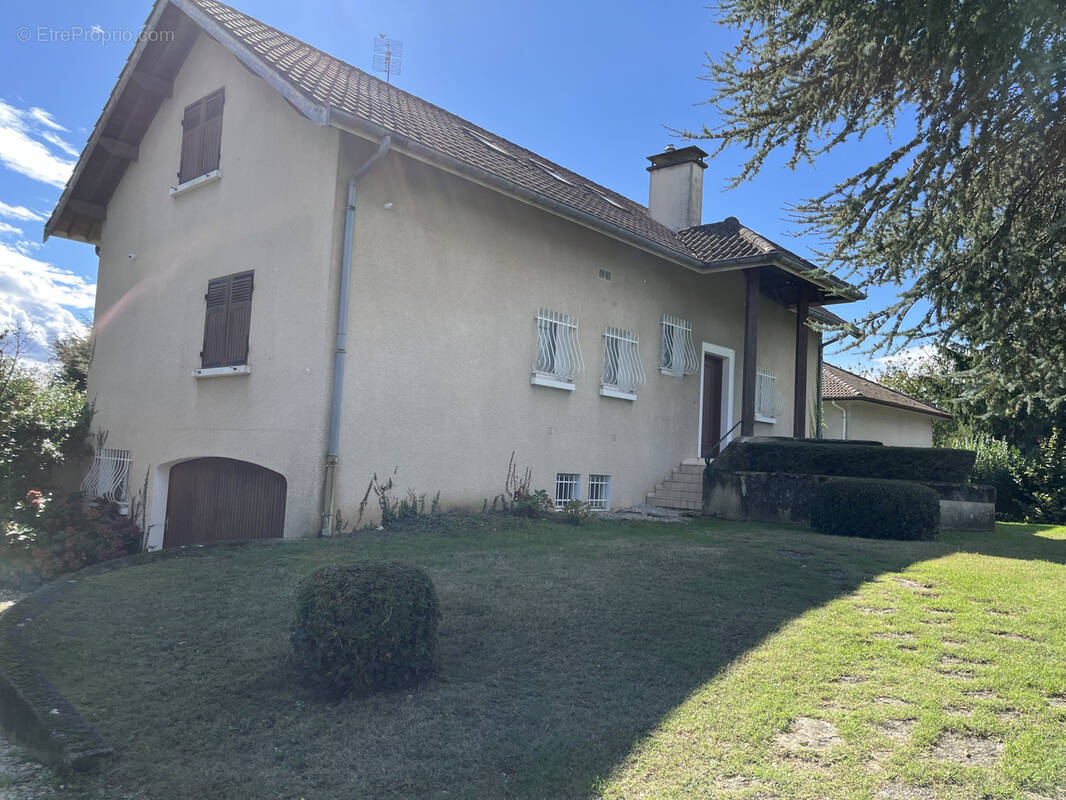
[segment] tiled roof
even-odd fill
[[[822,397],[827,400],[862,400],[905,409],[945,419],[951,419],[951,414],[907,395],[830,364],[823,362],[822,369]]]
[[[735,218],[676,232],[650,218],[647,208],[487,130],[365,72],[217,0],[157,0],[148,25],[162,25],[170,12],[188,22],[165,22],[179,29],[197,25],[233,52],[251,70],[262,77],[317,124],[349,124],[343,118],[357,121],[375,135],[387,132],[411,151],[421,151],[482,179],[544,207],[697,269],[713,270],[720,262],[755,255],[753,266],[778,265],[821,287],[825,302],[862,297],[854,288],[815,269],[814,265],[742,226]],[[100,232],[100,223],[85,225],[75,206],[105,208],[127,162],[98,148],[96,129],[46,228],[46,236],[53,233],[96,242]],[[159,52],[135,49],[114,90],[121,96],[138,91],[132,73],[146,69],[138,60],[159,62]],[[83,169],[93,157],[109,171],[107,181],[83,178]],[[110,100],[96,128],[105,130],[114,105]],[[122,140],[136,146],[141,133]],[[172,81],[173,75],[155,76]],[[187,37],[185,53],[192,40]]]
[[[781,247],[740,223],[737,218],[731,216],[722,221],[693,227],[678,232],[678,237],[702,260],[710,262],[766,256],[775,254],[784,255],[808,264],[812,270],[816,267],[785,248]]]
[[[531,190],[615,224],[689,257],[693,255],[673,231],[650,218],[644,207],[514,143],[338,59],[283,32],[215,0],[190,0],[312,101],[340,109],[456,159],[481,168]],[[551,171],[565,180],[551,176]]]

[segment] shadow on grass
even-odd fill
[[[1062,560],[1065,544],[1011,528],[993,535],[948,534],[944,542],[886,542],[818,536],[804,530],[703,520],[684,527],[634,524],[593,525],[578,529],[552,524],[503,521],[471,533],[365,536],[210,554],[97,576],[74,587],[68,598],[49,609],[30,637],[42,666],[74,703],[122,753],[115,770],[88,783],[98,791],[157,797],[502,797],[558,798],[586,796],[598,779],[605,779],[638,741],[700,686],[795,617],[851,591],[877,575],[958,550]],[[329,705],[302,690],[286,663],[293,586],[307,571],[327,563],[365,557],[401,559],[423,566],[435,580],[442,609],[439,675],[416,690]]]

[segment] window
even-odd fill
[[[531,383],[570,390],[574,388],[573,379],[584,370],[584,364],[578,341],[578,327],[576,319],[571,316],[541,308],[536,318],[537,330],[537,350]]]
[[[248,345],[254,272],[249,271],[210,280],[206,297],[206,307],[204,341],[201,353],[202,369],[228,367],[247,364]]]
[[[470,128],[463,127],[463,131],[486,147],[510,158],[514,158],[514,156],[501,146],[486,136]]]
[[[591,509],[596,510],[609,510],[610,506],[610,476],[606,475],[590,474],[588,477],[588,484],[587,501]]]
[[[570,500],[580,500],[580,494],[581,478],[580,474],[570,473],[558,473],[556,477],[555,492],[555,504],[557,508],[563,508]]]
[[[776,417],[781,410],[781,401],[777,389],[777,377],[772,371],[758,368],[756,380],[756,391],[755,412],[756,420],[764,422],[776,422]]]
[[[663,374],[680,377],[684,375],[695,374],[699,369],[699,363],[693,343],[690,321],[668,314],[662,314],[662,341],[660,369]]]
[[[132,453],[128,450],[101,448],[96,452],[91,468],[80,486],[87,497],[105,499],[123,506],[128,505],[128,484]]]
[[[222,116],[224,101],[224,89],[219,89],[211,94],[185,107],[182,123],[182,142],[178,181],[182,184],[219,169],[222,125]]]
[[[646,381],[639,354],[639,342],[636,334],[619,328],[607,327],[604,336],[604,363],[600,395],[631,400],[636,398],[636,387]]]
[[[552,167],[530,159],[529,162],[552,177],[556,180],[565,184],[573,186],[573,183],[565,177],[560,174]]]

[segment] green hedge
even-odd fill
[[[834,535],[903,540],[932,539],[936,537],[940,518],[939,498],[936,492],[929,488],[910,481],[893,481],[847,478],[832,478],[816,487],[811,509],[811,524],[816,530]]]
[[[365,561],[319,569],[302,580],[297,589],[297,618],[291,637],[295,663],[312,681],[333,695],[364,695],[377,690],[404,688],[423,680],[433,669],[440,612],[434,588],[429,576],[419,569],[402,563]]]
[[[712,468],[733,471],[772,472],[902,480],[961,483],[967,481],[974,465],[975,455],[972,451],[942,448],[888,447],[877,445],[820,442],[812,440],[769,439],[733,442],[712,464]]]

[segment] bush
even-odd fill
[[[772,472],[935,482],[966,482],[974,465],[975,455],[972,451],[943,448],[890,447],[875,445],[805,440],[769,439],[765,440],[732,442],[712,464],[712,468],[733,471]]]
[[[348,565],[325,567],[312,573],[302,580],[297,589],[297,618],[291,637],[296,665],[314,682],[331,695],[364,695],[377,690],[403,688],[421,681],[433,671],[439,611],[434,585],[424,572],[412,566],[400,563],[364,561]]]
[[[5,525],[3,549],[16,565],[42,578],[49,578],[101,562],[137,553],[141,550],[142,533],[138,525],[120,511],[116,504],[100,499],[87,502],[82,494],[75,493],[60,501],[47,502],[40,492],[32,491],[14,509],[14,520]]]
[[[891,481],[845,478],[836,478],[824,482],[816,488],[811,509],[812,527],[824,533],[835,535],[885,539],[916,540],[936,538],[940,516],[938,495],[932,489],[910,481]]]
[[[944,446],[974,451],[976,458],[971,478],[974,483],[994,486],[996,490],[996,519],[1011,521],[1023,521],[1026,515],[1028,499],[1019,479],[1018,470],[1026,463],[1020,451],[1005,440],[995,438],[991,434],[974,430],[968,427],[961,427],[944,437]]]

